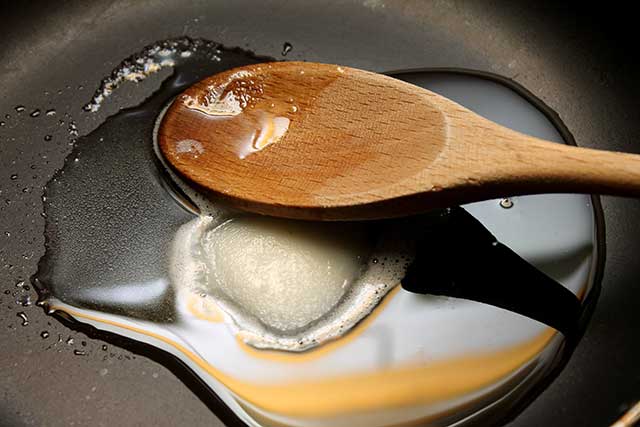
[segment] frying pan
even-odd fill
[[[73,119],[81,134],[90,131],[117,108],[139,102],[142,93],[133,85],[94,116],[80,113],[101,78],[128,55],[157,40],[181,35],[198,36],[278,58],[286,41],[293,46],[286,59],[337,63],[377,71],[430,67],[455,67],[498,73],[519,82],[559,113],[580,146],[639,152],[640,114],[633,50],[627,29],[632,24],[630,11],[591,10],[569,6],[526,8],[526,2],[383,1],[201,1],[160,0],[154,1],[39,2],[4,2],[0,7],[0,89],[0,120],[7,122],[0,130],[0,288],[15,293],[15,283],[29,278],[43,252],[41,190],[69,151],[67,124]],[[200,398],[199,383],[178,380],[165,366],[176,369],[160,355],[140,356],[141,349],[92,333],[72,331],[36,307],[17,307],[13,296],[1,293],[0,312],[0,425],[222,425],[210,408],[216,403]],[[640,248],[640,205],[637,200],[603,198],[606,232],[607,255],[601,295],[589,327],[568,364],[555,381],[510,424],[516,426],[563,425],[600,426],[609,424],[640,396],[640,339],[640,317],[636,309],[640,296],[638,255]],[[53,129],[14,110],[21,104],[30,111],[53,109],[66,126]],[[23,327],[17,312],[26,312],[30,324]],[[162,73],[144,84],[158,84]]]

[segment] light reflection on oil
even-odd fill
[[[276,143],[281,140],[289,128],[290,120],[286,117],[276,117],[265,113],[260,126],[254,133],[250,141],[248,141],[244,144],[239,146],[237,153],[239,158],[243,159],[252,154],[261,151],[270,145]]]

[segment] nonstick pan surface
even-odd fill
[[[15,304],[16,284],[33,274],[43,250],[42,188],[70,151],[67,124],[73,119],[81,135],[87,133],[120,107],[140,102],[141,91],[133,85],[94,116],[80,112],[98,84],[122,59],[154,41],[182,35],[201,37],[279,58],[285,41],[294,46],[285,59],[336,63],[378,71],[431,67],[454,67],[493,72],[518,81],[557,112],[581,146],[640,152],[640,117],[635,59],[624,30],[631,11],[606,12],[571,8],[523,7],[528,2],[324,1],[169,1],[3,2],[0,8],[0,119],[6,123],[0,130],[0,291],[10,290],[10,296],[0,292],[0,425],[221,425],[211,410],[212,399],[200,399],[201,385],[175,377],[160,355],[142,356],[139,348],[122,349],[108,339],[70,330],[35,306],[23,307]],[[560,377],[509,425],[518,426],[560,425],[603,426],[612,423],[627,406],[640,398],[639,300],[640,204],[636,199],[602,198],[605,217],[607,256],[600,300],[584,337]],[[44,113],[52,107],[65,125],[54,131],[27,114],[38,108]],[[27,314],[29,325],[23,327],[18,312]],[[162,74],[144,84],[158,84]],[[15,109],[18,105],[27,109],[20,115]]]

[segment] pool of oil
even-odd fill
[[[222,310],[203,295],[185,293],[170,272],[170,252],[180,228],[198,218],[198,210],[154,152],[153,137],[156,118],[178,93],[202,78],[230,68],[270,60],[239,49],[228,49],[209,41],[182,39],[159,42],[126,60],[100,86],[85,109],[95,112],[125,80],[138,81],[166,67],[173,72],[141,105],[117,112],[89,135],[80,137],[64,166],[47,185],[44,195],[46,252],[33,279],[45,308],[87,325],[140,342],[176,357],[246,425],[288,425],[293,426],[346,425],[384,426],[405,424],[454,425],[503,421],[514,415],[548,383],[574,348],[584,317],[596,293],[597,225],[589,195],[540,195],[488,201],[384,225],[390,228],[411,225],[417,250],[402,287],[394,287],[367,316],[341,335],[296,352],[257,349],[239,337]],[[426,70],[391,74],[444,95],[490,119],[526,133],[558,142],[567,142],[558,121],[530,96],[500,78],[455,70]]]

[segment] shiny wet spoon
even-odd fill
[[[316,63],[280,62],[242,67],[212,76],[192,86],[177,98],[165,113],[158,131],[158,144],[166,160],[181,176],[204,192],[242,209],[275,216],[315,220],[370,219],[401,216],[454,205],[511,195],[566,192],[640,196],[640,155],[585,149],[550,142],[522,134],[489,121],[448,99],[422,88],[382,75],[346,67]]]

